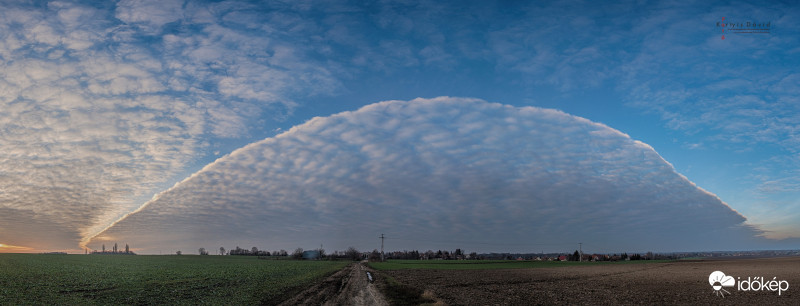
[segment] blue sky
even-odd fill
[[[272,249],[318,246],[374,248],[378,229],[348,241],[346,231],[327,238],[306,234],[317,223],[334,224],[351,218],[321,210],[304,213],[300,207],[338,197],[317,190],[309,197],[302,186],[330,190],[349,188],[299,182],[281,199],[292,203],[293,222],[244,233],[212,227],[204,216],[220,215],[247,224],[276,215],[277,191],[259,187],[259,197],[245,199],[234,196],[241,179],[257,179],[239,170],[272,171],[264,159],[234,157],[281,149],[305,153],[320,144],[290,145],[281,140],[311,133],[313,118],[370,117],[369,105],[387,100],[424,105],[388,115],[402,121],[397,126],[344,124],[319,119],[320,124],[355,129],[366,139],[376,139],[363,129],[380,131],[398,141],[361,144],[363,149],[382,144],[396,151],[434,142],[423,136],[414,142],[396,135],[418,130],[400,119],[440,109],[425,100],[476,114],[497,103],[517,109],[483,118],[486,129],[504,127],[493,119],[540,120],[526,115],[529,107],[561,110],[563,128],[526,141],[552,145],[538,149],[516,141],[528,137],[509,130],[496,137],[524,149],[521,156],[490,150],[495,143],[471,140],[490,134],[464,133],[449,136],[472,145],[466,154],[485,161],[519,160],[521,168],[531,154],[585,157],[550,161],[577,166],[582,159],[599,161],[634,140],[648,145],[656,153],[643,164],[674,167],[671,173],[655,177],[644,175],[636,186],[615,182],[620,194],[609,200],[619,214],[596,220],[536,209],[540,204],[515,200],[537,184],[507,190],[508,198],[486,199],[499,207],[524,207],[534,221],[542,215],[580,228],[657,219],[666,245],[606,237],[625,237],[630,228],[591,237],[597,251],[797,248],[800,235],[800,141],[796,132],[800,119],[798,7],[779,2],[620,2],[601,5],[589,2],[406,2],[224,1],[4,2],[0,18],[0,108],[0,211],[0,249],[15,251],[97,249],[105,241],[127,242],[145,254],[183,249],[250,246]],[[679,204],[710,201],[747,219],[709,222],[715,244],[669,231],[669,224],[683,224],[688,215],[701,212],[646,210],[625,215],[640,202],[679,206],[644,191],[655,188],[659,194],[695,193],[691,183],[705,191]],[[499,228],[485,234],[460,237],[457,247],[476,250],[562,251],[587,238],[579,231],[565,230],[563,236],[528,240],[522,236],[498,242]],[[447,201],[433,216],[485,229],[503,220],[512,227],[547,231],[503,214],[477,221],[447,210],[465,202]],[[400,248],[436,248],[444,239],[422,239],[426,232],[404,233],[402,221],[387,219],[379,222]],[[583,118],[626,136],[600,144],[592,154],[576,155],[588,134],[567,132],[583,124]],[[571,176],[571,190],[590,191],[599,169],[648,169],[624,159],[613,165],[593,164]],[[474,177],[476,185],[511,184],[513,175],[482,181],[494,168],[479,165],[473,172],[463,173],[455,167],[442,180]],[[214,204],[173,200],[172,194],[218,190],[212,186],[228,186]],[[449,126],[460,132],[466,123],[432,116],[420,134]],[[542,190],[542,197],[589,209],[596,203]],[[770,22],[769,34],[734,33],[736,24]],[[412,200],[388,194],[372,204],[402,206]],[[190,233],[200,229],[225,233],[208,242]],[[406,165],[388,152],[369,160]],[[314,167],[294,170],[294,178],[325,172]],[[671,191],[662,188],[683,176],[690,184]],[[339,173],[358,173],[355,165],[341,161]],[[399,177],[393,184],[402,187],[416,179],[413,175]],[[164,235],[179,230],[156,224],[179,224],[189,233]],[[230,174],[211,180],[207,176],[222,169]],[[340,202],[337,211],[361,210]],[[429,153],[445,159],[450,151],[433,151]],[[354,147],[340,147],[340,154],[354,153]],[[445,197],[446,192],[430,193],[431,199]],[[424,171],[444,170],[432,164]],[[381,168],[375,174],[394,176]],[[724,16],[728,28],[717,26]],[[192,211],[196,219],[181,218]],[[269,176],[260,183],[275,183]]]

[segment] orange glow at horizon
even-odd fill
[[[5,244],[0,243],[0,253],[25,253],[32,252],[36,251],[33,248],[21,246],[17,246]]]

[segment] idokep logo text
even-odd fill
[[[732,276],[725,275],[722,271],[714,271],[709,276],[709,283],[712,287],[716,295],[723,297],[726,293],[730,295],[730,292],[725,289],[727,287],[735,287],[739,291],[777,291],[778,295],[789,289],[789,283],[785,280],[778,280],[776,276],[770,280],[766,278],[758,276],[756,277],[747,277],[747,279],[742,279],[738,276],[735,280]]]

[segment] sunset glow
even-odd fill
[[[34,251],[34,249],[27,247],[10,245],[6,244],[0,244],[0,253],[29,253]]]

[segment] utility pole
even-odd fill
[[[580,257],[579,262],[582,262],[582,254],[583,256],[582,249],[582,243],[579,243]]]
[[[384,260],[384,234],[380,234],[382,235],[379,237],[381,240],[381,262],[385,261]]]

